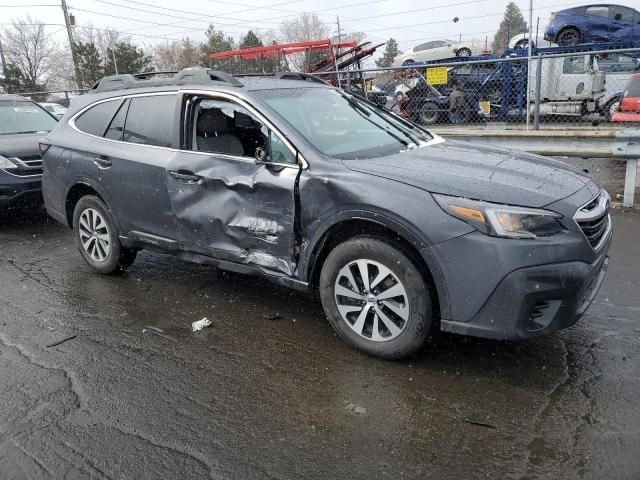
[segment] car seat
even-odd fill
[[[198,133],[196,140],[198,150],[238,156],[244,156],[244,148],[241,141],[234,135],[230,133],[229,118],[218,107],[201,111],[197,122]]]

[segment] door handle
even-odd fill
[[[100,168],[108,168],[112,166],[112,161],[109,159],[105,157],[99,156],[101,157],[94,157],[93,160],[96,165]]]
[[[181,171],[170,171],[169,174],[173,177],[181,181],[188,183],[196,183],[202,178],[199,176],[194,174],[193,172],[180,170]]]

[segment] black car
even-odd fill
[[[78,99],[62,122],[43,141],[44,163],[43,192],[48,213],[73,229],[80,254],[98,272],[108,274],[132,265],[140,248],[168,252],[186,260],[212,264],[226,270],[263,276],[276,283],[305,291],[318,289],[328,320],[343,339],[365,352],[385,358],[400,358],[415,352],[436,329],[493,338],[519,339],[549,333],[573,324],[588,308],[604,277],[611,234],[608,194],[582,173],[556,160],[468,143],[445,140],[371,103],[322,83],[274,77],[235,77],[207,69],[187,69],[169,79],[123,76],[105,78],[89,93]]]
[[[42,204],[41,187],[42,163],[37,141],[54,128],[57,123],[57,119],[36,103],[23,97],[12,95],[0,95],[0,212],[5,212],[9,209],[16,206],[28,206]]]

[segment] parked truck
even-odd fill
[[[612,49],[612,44],[595,44],[576,47],[558,47],[534,49],[529,81],[530,113],[534,110],[538,78],[540,82],[539,101],[539,116],[564,115],[580,116],[597,113],[609,120],[616,110],[623,93],[624,87],[632,73],[640,69],[640,49],[636,52],[615,52],[601,53],[605,48]],[[497,109],[497,116],[501,118],[526,115],[527,57],[521,52],[509,52],[506,57],[513,61],[502,61],[495,75],[500,77],[501,91],[500,102],[492,107]],[[488,97],[489,86],[492,82],[488,80],[485,84],[487,88],[478,93]],[[624,44],[617,48],[636,46]],[[537,71],[541,66],[541,71],[539,75]]]

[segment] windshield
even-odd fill
[[[425,131],[388,113],[384,110],[358,98],[337,90],[325,88],[301,88],[303,89],[269,90],[255,92],[278,113],[288,121],[304,138],[325,155],[343,159],[359,159],[389,155],[420,146],[434,138]]]
[[[27,133],[45,133],[50,131],[56,126],[57,122],[54,118],[33,102],[16,100],[18,101],[0,101],[0,135]]]

